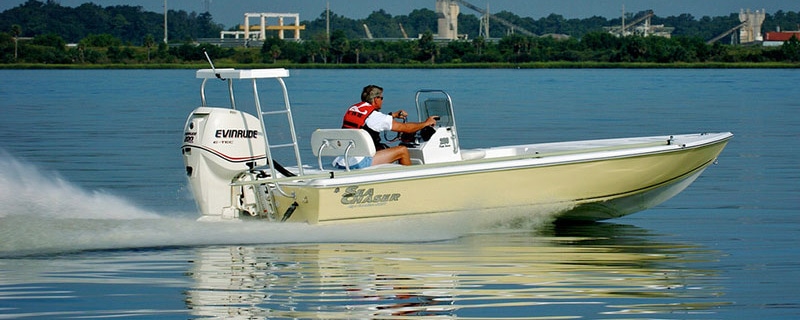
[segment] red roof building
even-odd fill
[[[780,46],[793,37],[795,37],[800,41],[800,31],[791,31],[789,32],[767,32],[764,37],[763,46],[770,46],[768,47]]]
[[[790,40],[793,36],[800,40],[800,31],[792,31],[790,32],[767,32],[766,34],[765,41],[786,41]]]

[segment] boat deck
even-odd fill
[[[308,166],[304,167],[304,176],[287,177],[272,180],[279,183],[298,183],[305,184],[315,180],[314,184],[320,183],[326,185],[332,183],[331,177],[342,183],[352,183],[348,177],[355,178],[366,176],[374,176],[384,179],[397,175],[402,176],[434,175],[448,172],[452,174],[459,172],[508,169],[517,166],[541,166],[624,157],[639,156],[649,154],[676,151],[688,148],[695,148],[724,141],[734,136],[728,132],[709,133],[643,137],[588,140],[520,145],[486,148],[466,149],[461,152],[481,152],[485,156],[473,159],[420,165],[404,166],[393,164],[382,165],[348,171],[327,166],[322,170]],[[297,167],[291,167],[289,171],[298,172]],[[384,173],[387,175],[376,175],[376,173]]]

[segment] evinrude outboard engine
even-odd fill
[[[251,180],[268,177],[269,173],[254,169],[267,164],[265,144],[259,119],[249,114],[236,110],[223,108],[199,107],[191,113],[185,125],[182,152],[190,185],[204,220],[231,219],[244,214],[253,216],[265,214],[269,199],[266,188],[262,185],[230,186],[233,181]]]

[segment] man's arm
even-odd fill
[[[392,131],[396,132],[405,133],[413,133],[418,131],[422,129],[427,126],[433,126],[437,123],[433,116],[430,116],[426,121],[422,122],[406,122],[406,123],[394,121],[392,125]]]

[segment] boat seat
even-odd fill
[[[376,149],[371,137],[365,130],[359,129],[317,129],[312,133],[311,140],[311,146],[313,154],[318,158],[318,163],[320,170],[323,170],[322,159],[323,156],[336,156],[351,157],[358,156],[371,157],[375,155]],[[345,170],[350,171],[349,165]]]

